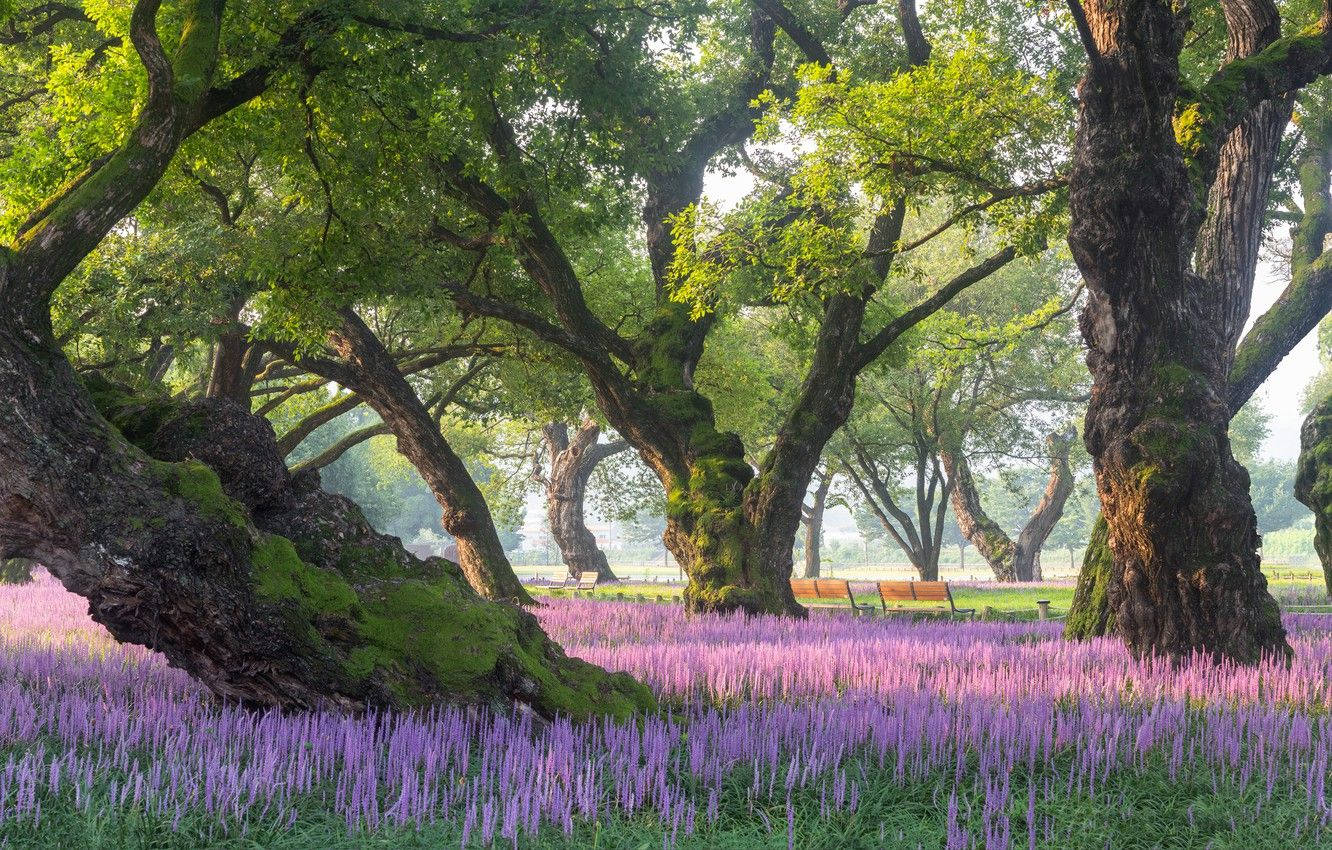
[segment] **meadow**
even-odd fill
[[[0,586],[0,840],[8,846],[121,847],[905,847],[1279,847],[1332,845],[1332,804],[1327,787],[1332,726],[1332,617],[1288,613],[1295,662],[1240,668],[1197,660],[1182,667],[1133,661],[1115,641],[1064,642],[1057,622],[919,622],[822,615],[805,622],[685,615],[677,604],[549,598],[538,616],[571,654],[640,676],[660,695],[662,712],[629,725],[544,723],[524,715],[449,708],[417,714],[254,713],[219,703],[149,650],[118,645],[86,617],[84,602],[43,576],[30,586]]]

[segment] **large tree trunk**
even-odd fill
[[[1171,117],[1176,115],[1182,30],[1169,3],[1126,5],[1089,1],[1084,39],[1093,55],[1080,89],[1078,129],[1071,180],[1072,223],[1069,242],[1090,292],[1081,323],[1094,383],[1084,436],[1093,460],[1114,563],[1106,594],[1117,628],[1134,654],[1185,657],[1196,651],[1250,663],[1268,653],[1289,653],[1278,610],[1259,567],[1256,522],[1248,494],[1248,474],[1232,457],[1228,437],[1227,375],[1230,352],[1218,285],[1193,273],[1189,263],[1204,208],[1195,183],[1209,184],[1207,139],[1183,135],[1194,159],[1186,164]],[[1203,104],[1192,132],[1208,133]]]
[[[618,581],[596,539],[585,523],[585,503],[588,481],[596,466],[603,460],[629,447],[625,442],[598,443],[601,427],[591,418],[584,420],[571,438],[564,422],[551,422],[542,429],[549,458],[549,470],[542,479],[546,489],[548,522],[570,576],[591,572],[597,574],[599,583]]]
[[[1260,103],[1226,138],[1217,157],[1216,177],[1208,193],[1207,215],[1198,238],[1197,264],[1203,276],[1216,283],[1218,310],[1217,327],[1228,347],[1226,362],[1229,369],[1227,401],[1232,418],[1288,352],[1312,329],[1332,304],[1332,275],[1322,260],[1324,240],[1331,224],[1328,195],[1329,123],[1324,114],[1306,115],[1302,124],[1306,139],[1299,174],[1304,208],[1301,222],[1292,231],[1291,283],[1236,347],[1249,307],[1273,165],[1290,112],[1292,96],[1285,94]],[[1072,637],[1092,637],[1113,630],[1115,620],[1108,601],[1112,562],[1104,520],[1098,520],[1083,566],[1067,632]],[[1279,16],[1274,5],[1266,0],[1230,0],[1222,4],[1229,32],[1227,60],[1252,55],[1273,42],[1279,35]],[[1290,47],[1273,46],[1283,52],[1277,63],[1289,55]]]
[[[112,427],[96,408],[60,353],[47,343],[34,346],[7,318],[0,328],[0,557],[29,557],[41,561],[72,591],[89,599],[91,615],[118,639],[155,648],[218,694],[260,706],[358,708],[458,703],[502,706],[518,701],[545,715],[627,714],[652,702],[640,685],[564,656],[528,613],[477,598],[455,567],[441,559],[417,562],[394,539],[375,534],[351,502],[319,491],[317,475],[289,478],[267,423],[224,401],[211,400],[178,406],[164,399],[136,399],[105,383],[92,388]]]
[[[343,310],[341,327],[330,335],[330,343],[341,358],[336,364],[321,360],[303,361],[309,368],[353,390],[371,406],[396,437],[399,452],[415,466],[443,509],[441,524],[457,542],[459,564],[472,587],[486,599],[536,604],[515,574],[503,548],[484,497],[462,461],[444,437],[437,422],[400,371],[393,358],[363,320],[351,310]]]
[[[811,506],[804,509],[802,520],[805,526],[804,578],[819,578],[821,571],[821,543],[824,518],[829,490],[834,476],[830,470],[825,469],[823,473],[817,477],[817,484]]]
[[[1304,421],[1301,432],[1301,449],[1298,462],[1295,490],[1295,496],[1313,512],[1315,521],[1315,548],[1321,561],[1328,593],[1332,596],[1332,395],[1321,400]]]

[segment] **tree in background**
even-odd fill
[[[998,581],[1028,580],[1041,545],[1057,520],[1073,481],[1067,464],[1068,438],[1050,445],[1045,435],[1081,405],[1086,381],[1068,317],[1079,291],[1065,261],[1051,260],[998,273],[989,287],[970,292],[917,328],[922,340],[905,364],[874,371],[862,381],[862,403],[838,444],[837,455],[857,495],[904,552],[925,581],[937,579],[949,502],[962,532],[990,564]],[[973,461],[996,465],[1011,457],[1038,458],[1051,470],[1048,499],[1019,528],[1016,541],[982,509],[980,491],[971,468]],[[1021,305],[1041,305],[1027,313]]]
[[[571,577],[585,573],[596,573],[600,582],[613,582],[618,580],[585,521],[585,506],[588,484],[595,469],[603,461],[627,449],[629,444],[621,440],[599,441],[602,431],[600,424],[590,417],[584,419],[571,436],[568,425],[563,422],[548,422],[542,429],[542,442],[548,456],[548,464],[543,471],[537,454],[532,477],[545,488],[547,503],[547,521]]]
[[[788,589],[793,546],[808,485],[826,442],[850,413],[856,377],[912,327],[963,290],[1020,257],[1038,254],[1057,218],[1058,144],[1066,127],[1067,103],[1050,80],[1027,72],[1002,43],[981,46],[941,10],[936,47],[926,39],[912,3],[903,3],[892,31],[886,10],[854,4],[838,19],[806,22],[781,4],[767,0],[738,14],[708,16],[697,31],[709,34],[706,50],[658,50],[672,65],[620,65],[623,53],[607,31],[590,51],[601,80],[559,68],[536,80],[525,62],[519,79],[494,54],[449,69],[475,121],[425,130],[452,140],[453,156],[438,163],[449,187],[475,214],[461,232],[490,245],[482,269],[521,267],[524,274],[500,287],[479,274],[454,290],[461,309],[511,321],[576,357],[587,374],[606,419],[658,475],[668,494],[667,544],[691,577],[685,600],[691,610],[803,613]],[[800,392],[755,474],[741,439],[717,428],[713,404],[693,379],[719,315],[765,303],[794,312],[814,331]],[[579,268],[566,198],[605,186],[612,175],[622,188],[640,180],[647,195],[640,208],[653,284],[630,315],[599,314],[596,275]],[[812,144],[729,219],[717,222],[700,202],[704,173],[723,153],[739,154],[765,110],[771,134],[788,127]],[[951,278],[917,277],[908,270],[911,252],[956,226],[990,229],[1002,246],[987,256],[970,254],[967,267]],[[925,225],[907,212],[928,202],[951,210],[944,223]],[[541,116],[578,114],[575,141]],[[785,70],[807,58],[819,64],[794,78]],[[697,24],[653,34],[668,44]],[[876,48],[893,37],[891,59],[863,42],[872,32]],[[573,148],[589,152],[580,164],[558,154]],[[407,48],[414,61],[436,67],[435,58]],[[774,88],[792,92],[793,99],[763,95]],[[678,86],[677,67],[691,82]],[[613,137],[614,149],[596,147]]]

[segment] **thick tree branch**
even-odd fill
[[[929,298],[894,319],[867,341],[859,347],[854,368],[858,372],[879,357],[901,334],[941,309],[965,289],[995,273],[1017,257],[1016,246],[1009,246],[997,252],[982,262],[961,273],[948,282]]]
[[[389,428],[385,423],[381,422],[351,432],[315,456],[290,467],[290,473],[294,475],[313,470],[320,470],[336,462],[349,450],[377,436],[387,435],[391,433]]]

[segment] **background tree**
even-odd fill
[[[480,276],[454,293],[465,312],[511,320],[576,356],[588,375],[604,415],[658,475],[668,493],[667,544],[691,576],[685,599],[690,609],[800,612],[787,583],[803,499],[825,443],[850,413],[856,376],[911,327],[963,290],[1023,255],[1038,253],[1055,218],[1047,198],[1061,185],[1054,171],[1066,104],[1048,80],[1024,71],[1017,58],[949,31],[934,60],[911,3],[898,5],[907,32],[891,61],[832,43],[833,27],[849,40],[884,31],[880,10],[849,6],[847,20],[806,24],[788,9],[767,1],[736,16],[717,14],[698,29],[711,39],[690,68],[691,86],[675,87],[661,66],[617,68],[615,49],[595,51],[601,72],[617,94],[610,114],[603,81],[578,76],[514,79],[493,56],[479,63],[495,74],[491,79],[458,79],[458,96],[472,105],[473,124],[432,130],[456,139],[457,157],[439,163],[448,185],[476,215],[465,231],[492,242],[495,262],[521,266],[527,288],[482,291]],[[754,302],[781,304],[816,327],[800,391],[755,475],[741,439],[718,429],[712,402],[694,382],[695,371],[719,315]],[[585,193],[599,175],[615,169],[637,177],[647,187],[642,212],[654,285],[638,323],[597,313],[590,280],[574,263],[563,210],[565,192]],[[735,217],[716,223],[699,202],[704,173],[715,158],[745,142],[754,133],[755,103],[766,105],[772,129],[789,127],[813,146],[769,189],[766,184]],[[951,278],[921,282],[905,272],[910,252],[962,222],[997,232],[1004,246],[988,256],[970,253],[968,266]],[[553,169],[545,152],[570,149],[533,105],[553,100],[579,118],[586,161]],[[601,133],[612,131],[618,146],[629,133],[648,159],[589,162]],[[930,201],[951,210],[943,225],[920,226],[907,210]],[[795,80],[783,70],[803,58],[821,64]],[[796,90],[791,103],[759,94],[776,88]],[[692,30],[692,25],[659,33],[667,43]]]

